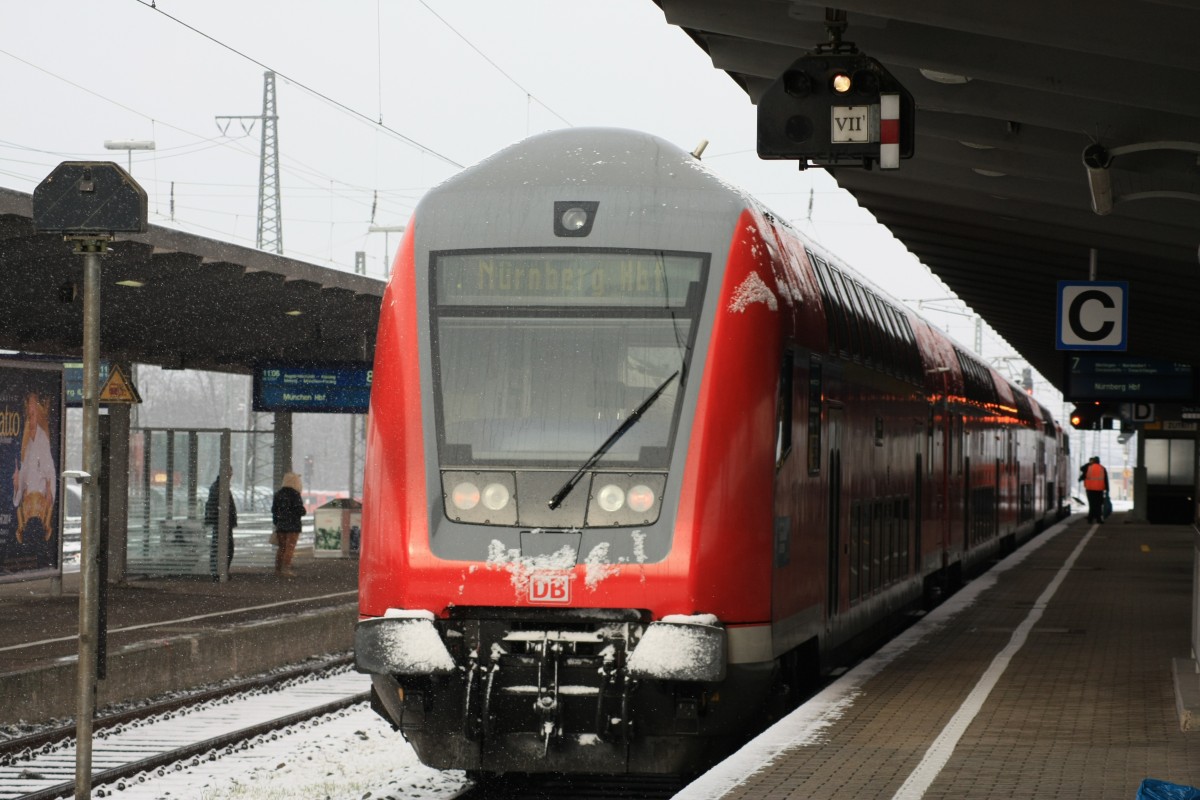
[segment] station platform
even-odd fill
[[[353,558],[316,558],[309,552],[297,551],[293,579],[277,578],[272,567],[239,567],[235,564],[229,582],[216,582],[207,577],[136,578],[108,586],[106,677],[97,683],[97,708],[256,674],[326,654],[351,652],[357,611],[357,560]],[[79,573],[64,573],[58,595],[50,579],[0,584],[0,727],[73,717],[76,711],[79,602]]]
[[[980,800],[1134,799],[1144,778],[1200,787],[1200,731],[1185,731],[1193,710],[1186,707],[1200,685],[1191,657],[1194,533],[1193,527],[1135,524],[1119,513],[1100,526],[1076,516],[1048,529],[954,595],[873,656],[839,677],[811,700],[676,795],[677,800],[752,800],[876,798]]]

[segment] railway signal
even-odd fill
[[[101,606],[104,598],[99,563],[101,548],[101,463],[99,423],[100,301],[100,261],[115,233],[145,233],[147,224],[147,193],[123,169],[111,162],[62,162],[35,188],[31,200],[34,227],[40,233],[61,233],[65,240],[74,242],[75,253],[83,256],[82,360],[83,364],[82,469],[73,475],[82,485],[80,576],[80,618],[76,729],[76,797],[91,797],[92,726],[102,645]]]
[[[1119,408],[1111,404],[1097,402],[1093,403],[1076,404],[1070,416],[1070,423],[1073,428],[1081,430],[1098,430],[1116,427],[1113,423],[1121,417]]]
[[[855,50],[819,52],[801,57],[770,85],[758,103],[758,126],[757,149],[761,159],[799,159],[801,170],[811,162],[817,166],[878,166],[885,169],[899,168],[899,159],[913,156],[915,133],[915,103],[910,93],[876,60]]]

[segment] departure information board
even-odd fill
[[[83,408],[83,362],[64,362],[64,397],[66,405],[73,408]],[[103,387],[108,378],[109,370],[109,364],[105,361],[100,361],[98,369],[98,387]]]
[[[368,413],[372,366],[366,363],[348,364],[264,364],[257,367],[254,374],[254,410],[261,412],[339,413]]]
[[[1188,402],[1196,399],[1196,382],[1193,366],[1187,363],[1132,357],[1123,355],[1092,353],[1074,353],[1067,357],[1067,375],[1065,399],[1072,401],[1106,400],[1160,402]]]

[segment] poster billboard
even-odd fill
[[[60,488],[58,479],[63,450],[63,375],[61,366],[0,361],[0,581],[29,578],[56,573],[60,570],[61,539]]]

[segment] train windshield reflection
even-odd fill
[[[642,304],[600,305],[592,299],[578,304],[562,297],[552,308],[540,297],[525,305],[499,305],[473,294],[471,305],[435,305],[433,347],[439,446],[443,465],[579,466],[659,387],[668,384],[628,436],[621,437],[597,462],[599,466],[665,469],[679,419],[682,381],[667,381],[674,371],[686,376],[703,286],[704,270],[700,257],[691,257],[682,302],[668,300],[672,293],[662,291],[660,307]]]

